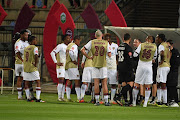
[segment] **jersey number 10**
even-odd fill
[[[95,52],[95,56],[101,55],[99,56],[104,56],[105,49],[102,45],[101,47],[99,46],[95,46],[96,51]]]

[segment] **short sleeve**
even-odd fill
[[[90,51],[91,49],[92,41],[90,41],[84,46],[85,48],[86,49]]]
[[[163,45],[159,45],[158,51],[159,55],[161,51],[164,51],[164,46]]]
[[[16,42],[15,45],[15,53],[20,52],[21,45],[20,42]]]
[[[59,45],[57,45],[53,50],[53,52],[57,53],[56,54],[61,50],[61,46]]]
[[[38,48],[36,46],[34,49],[34,55],[38,55]]]

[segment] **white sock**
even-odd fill
[[[76,87],[75,90],[77,95],[77,99],[80,100],[81,98],[81,91],[80,87]]]
[[[104,99],[107,104],[108,101],[108,95],[104,95]]]
[[[145,90],[145,98],[144,105],[147,105],[151,92],[151,90]]]
[[[157,102],[161,102],[161,89],[159,87],[157,90]]]
[[[36,87],[36,99],[39,100],[40,98],[41,91],[41,87]]]
[[[27,99],[30,99],[30,93],[29,88],[27,89],[25,89]]]
[[[20,86],[18,89],[17,87],[18,95],[18,99],[21,98],[22,98],[22,88]]]
[[[64,100],[65,89],[65,85],[63,85],[62,92],[62,97]]]
[[[81,99],[83,99],[85,94],[85,89],[86,91],[87,85],[86,84],[82,84],[81,89]]]
[[[111,89],[111,99],[112,101],[114,97],[116,92],[116,89],[112,88]]]
[[[99,102],[99,95],[95,95],[96,103]]]
[[[167,89],[162,89],[163,102],[163,103],[167,103]]]
[[[71,88],[67,86],[66,87],[66,93],[68,101],[70,98],[71,100],[70,96],[71,92]]]
[[[58,94],[58,98],[62,98],[62,93],[63,89],[62,91],[63,87],[63,84],[61,84],[59,83],[57,87]]]
[[[139,92],[139,89],[135,89],[134,87],[133,92],[133,104],[137,105],[136,104],[137,96]]]

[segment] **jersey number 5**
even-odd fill
[[[98,56],[100,53],[100,56],[104,56],[105,48],[103,46],[99,47],[100,46],[95,46],[96,51],[95,52],[95,56]]]
[[[123,62],[124,60],[124,51],[118,51],[118,56],[119,56],[118,60],[119,62]]]

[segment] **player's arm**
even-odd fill
[[[139,54],[141,50],[141,43],[135,51],[134,50],[133,57],[138,57]]]
[[[37,67],[38,61],[38,48],[37,47],[35,48],[34,49],[35,61],[34,66]]]
[[[81,65],[81,66],[83,69],[85,64],[86,58],[83,54]],[[84,51],[88,54],[88,50]]]
[[[77,61],[78,53],[78,49],[76,45],[73,45],[69,52],[69,55],[73,63],[76,65],[78,64]]]
[[[86,50],[90,51],[91,47],[91,41],[89,41],[81,50],[81,52],[85,57],[89,59],[93,59],[93,56],[88,56],[88,53],[87,55]]]
[[[15,46],[15,53],[19,59],[23,62],[23,59],[22,59],[20,50],[21,46],[19,43],[16,43]]]
[[[159,64],[160,65],[163,63],[165,58],[164,57],[164,46],[160,45],[159,48],[159,53],[160,57]]]
[[[59,66],[63,66],[63,63],[58,62],[60,63],[58,63],[56,58],[56,54],[60,51],[60,47],[58,45],[57,47],[53,49],[53,50],[50,54],[53,61],[53,62]]]

